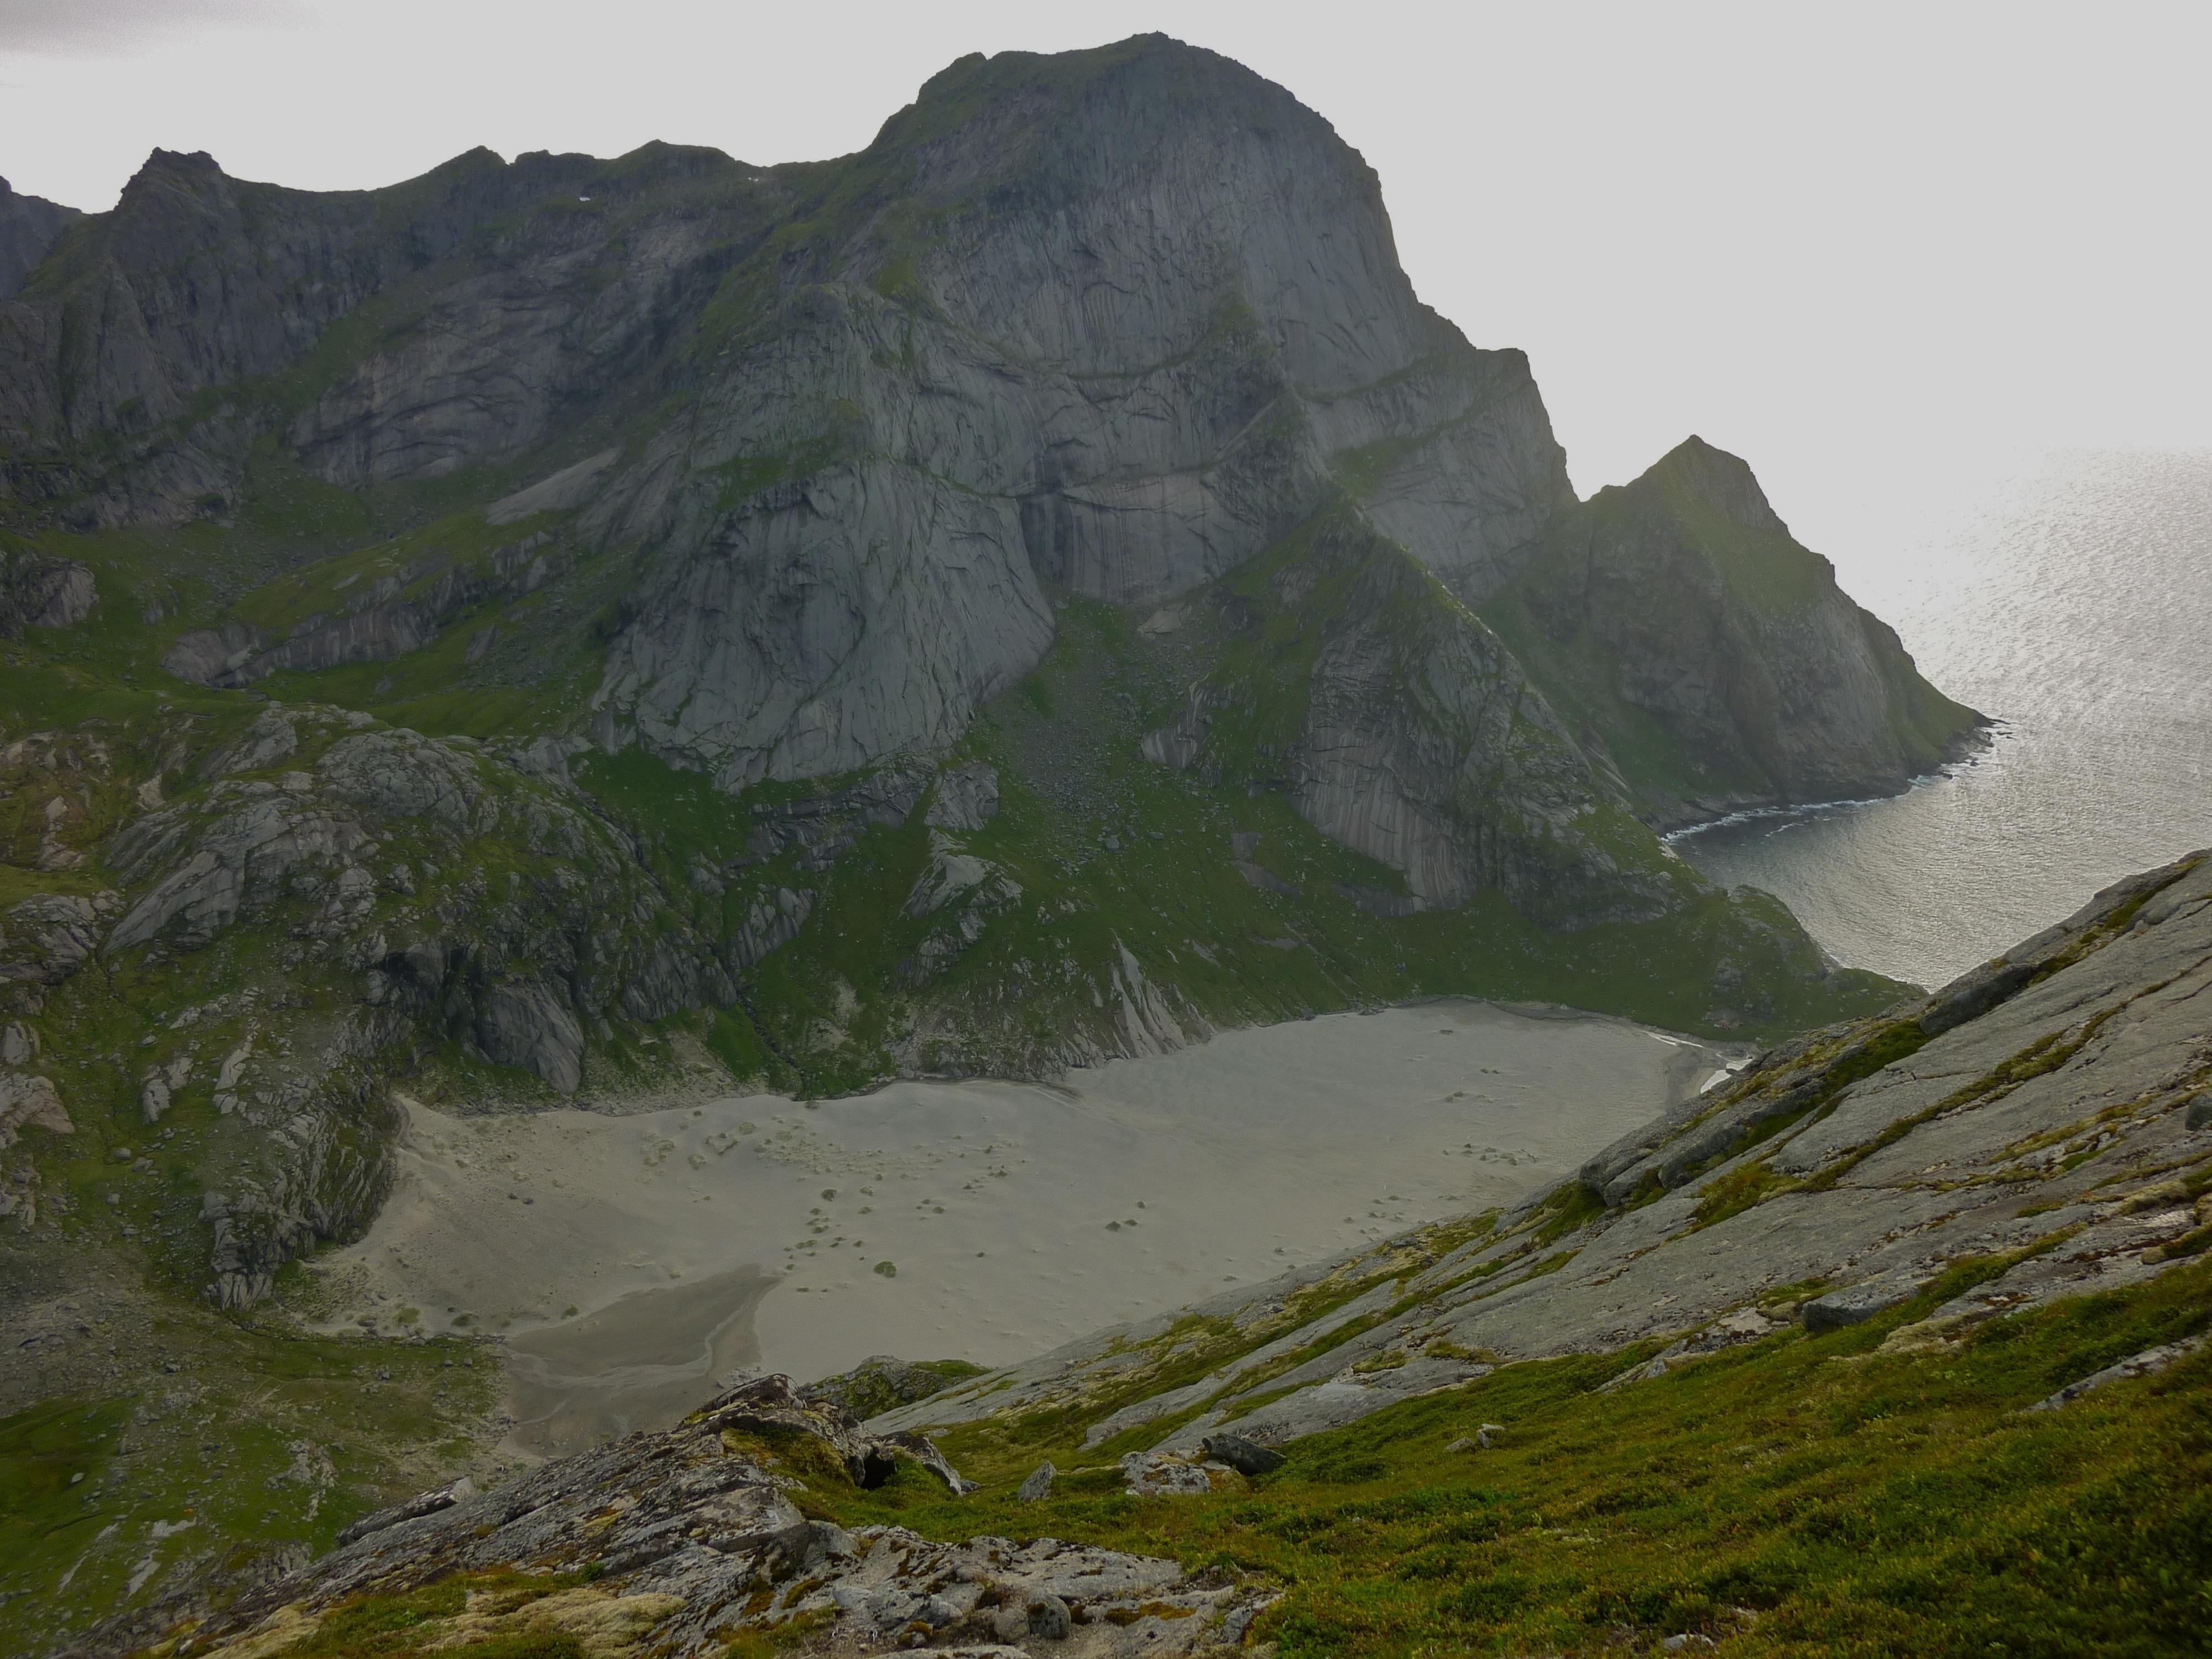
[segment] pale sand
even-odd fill
[[[1729,1056],[1614,1019],[1513,1013],[1486,1004],[1452,1001],[1229,1032],[1193,1049],[1073,1073],[1066,1089],[994,1082],[908,1083],[811,1107],[764,1094],[622,1118],[571,1110],[457,1120],[415,1105],[396,1192],[367,1239],[325,1261],[357,1300],[346,1316],[416,1307],[428,1330],[470,1314],[473,1328],[507,1336],[518,1444],[543,1453],[676,1419],[732,1372],[762,1367],[812,1378],[879,1353],[997,1364],[1406,1230],[1523,1196],[1702,1085]]]

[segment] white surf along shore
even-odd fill
[[[1616,1019],[1449,1000],[1223,1033],[1199,1047],[1071,1073],[1065,1087],[998,1082],[898,1083],[866,1096],[807,1103],[759,1094],[622,1117],[575,1110],[455,1118],[415,1103],[394,1194],[366,1238],[316,1264],[347,1303],[337,1322],[470,1329],[504,1339],[516,1451],[545,1455],[679,1419],[733,1375],[767,1368],[810,1380],[878,1354],[1009,1364],[1109,1323],[1139,1318],[1436,1220],[1511,1201],[1701,1087],[1736,1054]]]

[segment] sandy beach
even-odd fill
[[[678,1418],[734,1372],[769,1368],[807,1380],[880,1353],[996,1364],[1429,1221],[1513,1200],[1702,1085],[1728,1056],[1615,1018],[1510,1012],[1482,1003],[1449,1001],[1228,1032],[1198,1048],[1073,1073],[1064,1087],[993,1082],[902,1083],[870,1095],[808,1104],[762,1094],[621,1118],[573,1110],[455,1119],[414,1104],[397,1190],[368,1237],[319,1264],[344,1305],[336,1322],[475,1330],[505,1340],[518,1449],[544,1455]]]

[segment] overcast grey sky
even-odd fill
[[[714,145],[757,163],[854,150],[932,72],[967,51],[1066,50],[1158,28],[1240,58],[1327,115],[1380,173],[1405,261],[1421,294],[1480,343],[1528,349],[1583,490],[1631,477],[1691,430],[1747,455],[1807,539],[1859,536],[1928,480],[2015,446],[2212,447],[2212,216],[2206,210],[2212,148],[2212,5],[1562,3],[1469,4],[993,3],[806,6],[627,0],[621,6],[430,0],[0,0],[0,171],[20,189],[100,210],[152,147],[210,150],[234,174],[318,189],[388,184],[474,145],[620,153],[653,137]]]

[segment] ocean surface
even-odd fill
[[[2212,453],[2069,453],[2014,464],[1939,500],[1923,494],[1866,516],[1837,547],[1799,533],[1834,561],[1845,591],[1897,628],[1923,673],[1946,692],[2002,722],[1987,754],[1893,799],[1742,819],[1678,836],[1674,849],[1718,881],[1758,885],[1782,897],[1825,948],[1844,962],[1934,988],[2074,911],[2103,884],[2212,842]]]

